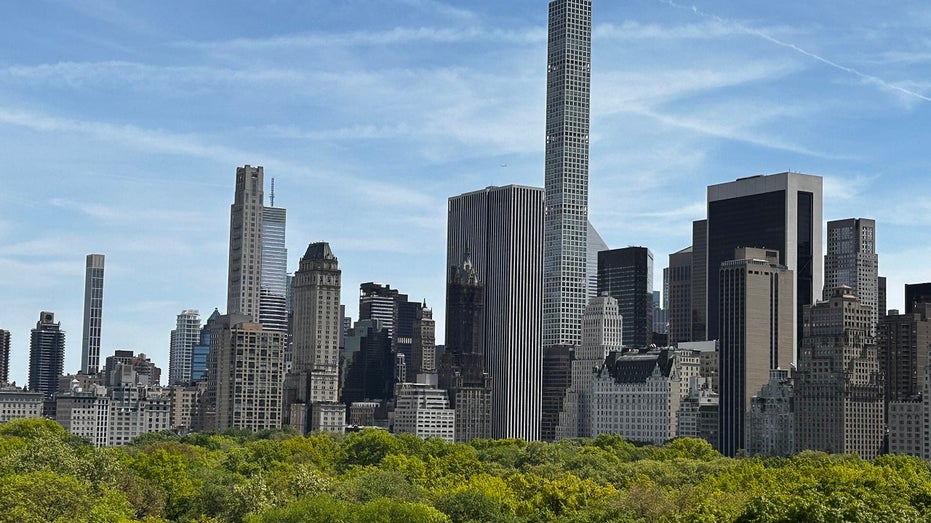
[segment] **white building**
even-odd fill
[[[449,407],[449,403],[446,391],[428,384],[416,383],[402,383],[397,385],[393,423],[393,432],[414,434],[424,439],[437,437],[451,443],[455,441],[455,411]]]
[[[594,369],[600,367],[609,353],[622,350],[622,318],[619,312],[617,300],[612,297],[605,295],[591,298],[582,317],[582,344],[575,352],[575,358],[571,364],[571,383],[564,400],[559,422],[556,428],[556,439],[590,436],[592,411],[592,374]]]
[[[176,316],[176,329],[171,331],[169,357],[169,386],[191,381],[192,375],[193,346],[199,344],[201,331],[201,322],[198,309],[186,309]]]
[[[38,418],[43,416],[43,406],[44,394],[40,392],[36,392],[24,391],[18,388],[12,387],[11,388],[0,390],[0,424],[14,419],[29,418]]]
[[[593,375],[591,436],[595,437],[603,433],[618,434],[629,440],[645,442],[660,445],[676,436],[677,418],[681,396],[678,358],[672,350],[665,349],[622,354],[611,353],[600,369]]]

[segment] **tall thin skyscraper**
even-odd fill
[[[58,391],[58,379],[63,373],[65,346],[65,331],[61,331],[61,324],[54,322],[54,313],[42,311],[35,329],[31,330],[29,373],[29,390],[42,392],[48,397]]]
[[[718,315],[721,319],[719,377],[720,389],[720,451],[727,456],[734,456],[739,449],[747,449],[746,414],[750,409],[752,396],[770,381],[770,370],[777,369],[787,370],[793,363],[795,350],[792,333],[794,315],[793,274],[779,263],[779,253],[771,249],[739,248],[732,255],[733,259],[720,264],[718,284],[720,309]]]
[[[0,385],[2,385],[9,382],[10,341],[10,333],[8,330],[0,329]]]
[[[796,348],[805,307],[812,304],[822,290],[822,177],[790,172],[776,174],[753,176],[730,182],[709,186],[707,190],[707,339],[717,339],[721,336],[719,276],[722,263],[732,259],[735,249],[741,247],[755,247],[778,251],[780,256],[779,263],[795,273],[796,280],[795,299],[795,320],[793,324],[793,344]]]
[[[538,188],[511,185],[503,187],[493,187],[449,198],[448,208],[447,267],[459,265],[468,250],[476,273],[485,276],[483,342],[486,371],[492,376],[493,384],[492,438],[516,437],[536,441],[540,436],[543,350],[542,346],[543,274],[543,191]],[[584,296],[584,284],[580,289]]]
[[[876,251],[876,226],[874,220],[862,218],[841,219],[827,222],[827,253],[824,258],[824,277],[823,300],[830,300],[834,289],[843,286],[848,286],[853,295],[857,297],[861,305],[871,308],[877,315],[869,335],[875,336],[876,331],[875,324],[879,318],[878,295],[878,255]]]
[[[581,340],[581,321],[588,297],[586,272],[587,258],[591,48],[591,0],[555,0],[549,3],[545,166],[543,345],[578,345]]]
[[[86,260],[84,317],[82,347],[81,372],[88,375],[96,374],[99,370],[104,276],[104,267],[105,257],[101,254],[88,254]]]
[[[668,334],[668,342],[671,347],[679,342],[692,341],[692,310],[693,250],[691,246],[674,253],[669,255],[669,263],[666,293],[664,297],[667,302]]]
[[[169,386],[192,381],[193,347],[199,343],[201,334],[201,322],[198,309],[186,309],[176,316],[176,329],[171,330],[169,358]]]
[[[272,179],[272,192],[271,199],[272,207],[263,207],[262,234],[262,250],[260,296],[260,321],[266,329],[286,332],[288,328],[287,283],[286,214],[286,209],[279,207],[274,207],[274,179]]]
[[[237,168],[234,201],[231,207],[227,314],[243,314],[249,316],[254,322],[259,322],[261,280],[262,274],[263,222],[264,213],[263,196],[264,170],[261,166],[253,167],[247,165]]]
[[[295,274],[294,287],[293,356],[291,369],[286,378],[284,414],[286,422],[304,432],[308,430],[340,432],[344,429],[345,417],[345,407],[337,404],[339,397],[339,340],[341,318],[340,307],[341,272],[338,267],[338,261],[325,241],[310,244],[300,262],[299,270]]]

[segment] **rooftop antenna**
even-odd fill
[[[271,207],[274,207],[274,203],[275,193],[274,194],[275,186],[275,180],[273,177],[271,180],[271,190],[270,201]]]

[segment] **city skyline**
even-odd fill
[[[355,288],[361,282],[381,281],[441,311],[445,289],[445,215],[447,198],[491,185],[543,185],[545,97],[546,2],[448,4],[414,0],[367,5],[324,2],[286,4],[275,10],[232,5],[221,13],[153,6],[22,4],[10,9],[14,21],[0,48],[0,136],[7,148],[0,226],[0,328],[11,331],[11,380],[27,382],[29,333],[38,311],[51,310],[71,335],[65,355],[65,372],[80,369],[84,256],[92,251],[107,255],[107,294],[101,352],[130,348],[168,369],[169,335],[179,310],[224,308],[231,177],[237,165],[262,165],[277,182],[277,203],[288,209],[289,272],[308,243],[327,240],[340,256],[346,312],[357,318]],[[856,217],[876,219],[880,274],[888,278],[889,308],[903,308],[903,285],[931,280],[915,261],[931,253],[931,238],[912,217],[928,214],[931,185],[921,132],[931,120],[931,80],[919,76],[931,54],[921,37],[931,9],[915,1],[881,9],[878,4],[858,4],[858,10],[839,11],[827,2],[802,6],[704,4],[699,8],[664,2],[596,2],[593,10],[592,123],[589,218],[611,248],[644,245],[660,260],[690,244],[691,221],[704,218],[705,187],[742,177],[791,170],[825,177],[824,221]]]

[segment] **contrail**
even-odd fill
[[[701,11],[695,6],[688,7],[676,3],[670,0],[656,0],[662,3],[678,9],[689,10],[699,16],[712,19],[721,23],[730,25],[748,34],[756,36],[772,43],[789,49],[836,69],[855,76],[867,82],[889,90],[895,91],[924,101],[931,102],[931,98],[922,94],[891,83],[878,77],[861,72],[855,69],[835,62],[804,49],[794,44],[780,40],[760,30],[746,26],[739,22],[728,20],[713,14]]]

